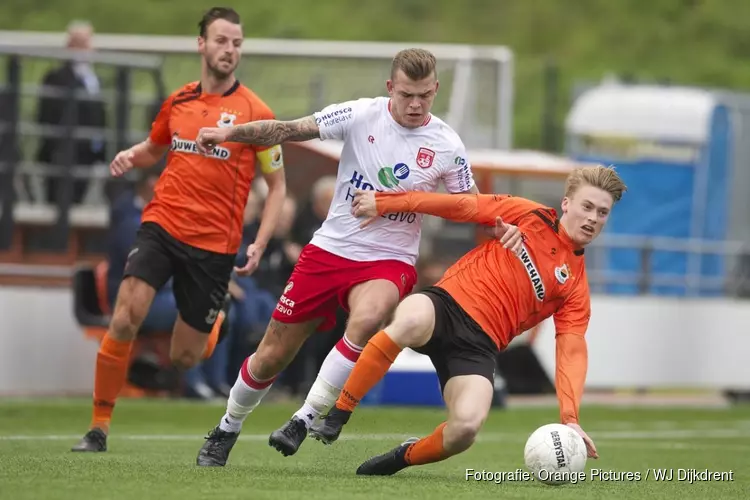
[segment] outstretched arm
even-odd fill
[[[353,204],[354,215],[371,217],[396,212],[414,212],[438,216],[455,222],[472,222],[494,226],[498,217],[507,223],[514,224],[524,215],[542,206],[530,200],[504,195],[480,194],[448,194],[421,192],[388,193],[368,191],[359,191],[355,197]]]
[[[584,440],[589,458],[599,458],[597,450],[593,441],[582,428],[579,422],[579,410],[584,389],[588,363],[587,345],[584,336],[576,333],[557,334],[556,359],[556,370],[555,383],[557,395],[559,401],[561,422],[573,428]]]
[[[219,144],[226,142],[237,142],[260,146],[271,146],[290,141],[305,141],[320,137],[320,129],[313,115],[291,121],[267,120],[253,121],[231,127],[204,128],[200,130],[196,139],[197,148],[201,153],[206,154]]]
[[[493,195],[463,194],[450,194],[419,192],[408,192],[399,194],[383,193],[375,193],[375,200],[378,215],[397,212],[413,212],[438,216],[448,220],[459,222],[474,222],[484,224],[494,224],[496,215],[492,201]]]
[[[226,141],[246,143],[255,145],[270,146],[289,141],[305,141],[320,137],[320,130],[313,115],[291,121],[267,120],[256,121],[234,126],[230,129]]]
[[[571,333],[557,334],[556,341],[556,366],[555,385],[560,408],[560,414],[561,422],[565,424],[572,423],[579,423],[579,410],[584,390],[588,364],[588,355],[586,339],[583,335]]]

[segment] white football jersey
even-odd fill
[[[343,144],[338,170],[336,191],[325,222],[312,238],[311,243],[331,253],[354,261],[397,260],[414,265],[417,260],[423,215],[412,213],[385,214],[365,228],[358,227],[362,221],[351,214],[351,204],[357,189],[384,191],[437,191],[441,179],[450,193],[466,192],[474,186],[473,175],[462,140],[454,130],[437,117],[429,115],[421,127],[414,129],[404,128],[396,122],[390,112],[390,99],[386,97],[362,99],[331,105],[314,114],[322,140],[341,140]]]

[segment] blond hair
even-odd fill
[[[626,185],[615,171],[614,166],[606,167],[602,165],[595,166],[579,167],[570,172],[566,180],[565,193],[565,197],[572,197],[579,188],[583,185],[587,185],[604,190],[611,195],[615,203],[621,200],[622,195],[627,189]]]
[[[436,58],[432,53],[424,49],[413,48],[403,50],[397,53],[393,59],[391,71],[391,79],[394,79],[396,74],[399,70],[403,71],[406,76],[412,80],[417,81],[427,78],[434,74],[437,79]]]

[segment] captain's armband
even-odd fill
[[[257,152],[257,158],[260,164],[261,173],[270,174],[284,167],[283,155],[281,145],[275,145],[262,151]]]

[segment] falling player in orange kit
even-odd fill
[[[344,386],[335,405],[324,419],[320,432],[328,443],[334,441],[360,401],[384,376],[400,352],[407,347],[430,357],[439,378],[448,413],[447,421],[439,425],[430,436],[417,440],[409,440],[389,452],[367,460],[356,470],[359,475],[391,475],[408,466],[438,462],[470,448],[491,407],[496,351],[505,349],[514,337],[552,316],[556,327],[556,388],[560,406],[560,420],[575,429],[585,440],[589,457],[598,458],[594,443],[579,426],[579,408],[585,383],[588,360],[585,336],[590,316],[590,299],[584,263],[584,247],[597,237],[607,221],[614,204],[621,198],[626,186],[613,169],[598,166],[578,168],[569,174],[559,220],[555,210],[526,199],[503,195],[447,195],[422,192],[388,193],[358,192],[353,205],[354,215],[369,217],[364,224],[385,213],[414,212],[434,215],[455,221],[494,225],[498,217],[507,223],[517,225],[524,235],[524,245],[518,255],[504,249],[495,241],[489,241],[473,249],[452,266],[435,286],[408,297],[397,308],[393,321],[368,342]]]
[[[133,342],[150,308],[156,292],[172,278],[178,316],[173,328],[170,352],[171,361],[180,368],[188,368],[211,355],[218,339],[218,328],[232,271],[244,276],[254,271],[278,221],[287,194],[281,149],[278,145],[250,146],[243,144],[225,144],[202,154],[194,142],[200,129],[207,126],[229,127],[251,121],[273,119],[274,115],[264,102],[236,79],[234,72],[239,64],[243,34],[239,15],[232,9],[216,7],[209,10],[199,24],[198,49],[202,57],[201,79],[177,90],[164,101],[146,140],[118,154],[110,165],[111,175],[120,176],[134,167],[151,167],[168,151],[166,166],[157,183],[153,200],[144,208],[141,225],[126,264],[108,331],[102,341],[96,360],[93,401],[93,414],[89,430],[71,451],[86,452],[103,452],[107,450],[107,437],[117,396],[125,384]],[[257,164],[269,187],[261,222],[255,241],[247,248],[247,263],[235,269],[235,257],[241,243],[244,210]]]

